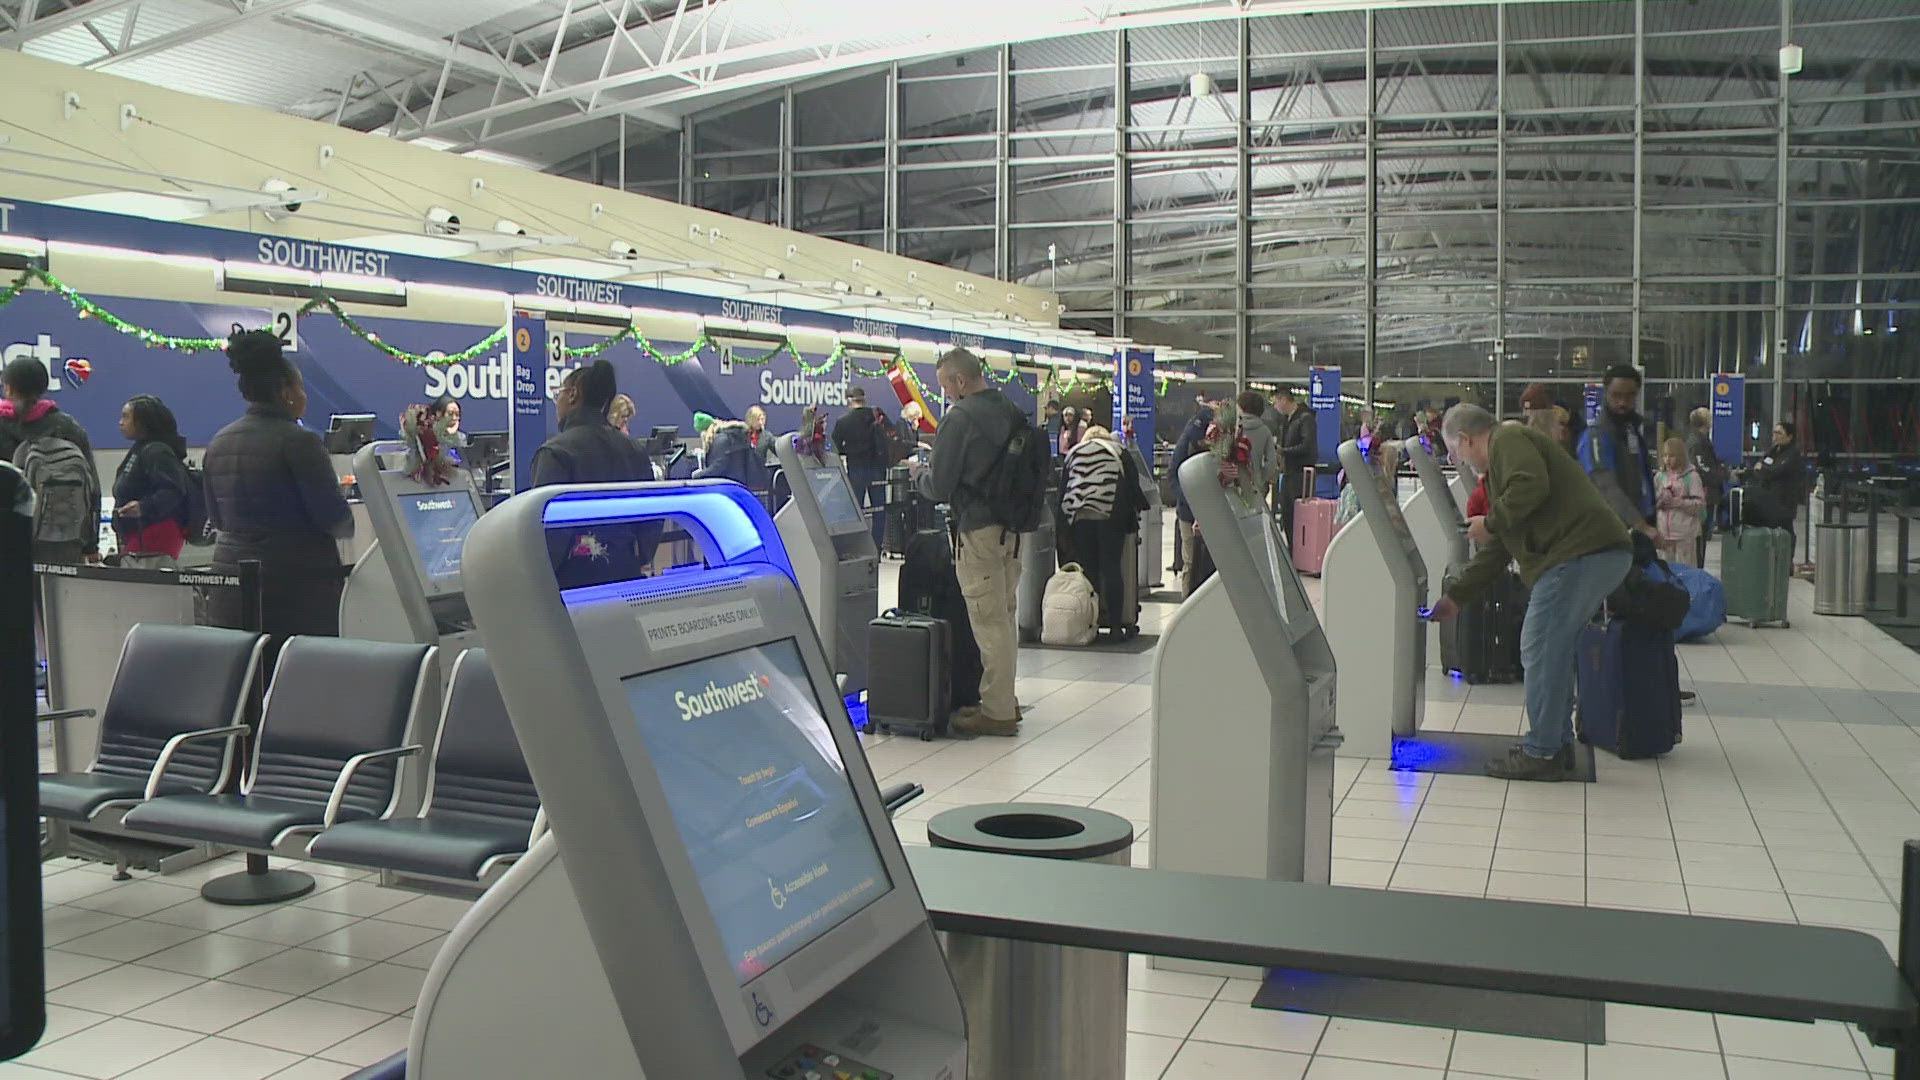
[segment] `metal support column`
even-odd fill
[[[1633,165],[1631,298],[1631,337],[1630,362],[1645,373],[1642,336],[1644,293],[1643,289],[1645,84],[1645,0],[1636,0],[1634,10]],[[1668,375],[1676,375],[1679,371],[1669,354]]]
[[[1364,266],[1363,378],[1364,400],[1370,405],[1376,399],[1378,375],[1376,355],[1377,345],[1377,274],[1378,266],[1376,109],[1377,105],[1375,41],[1375,9],[1369,6],[1364,14],[1366,102],[1364,129],[1365,133],[1365,150],[1364,240],[1366,247]],[[1498,226],[1504,228],[1504,215],[1499,215]]]
[[[1115,33],[1114,89],[1114,179],[1112,261],[1114,279],[1112,291],[1112,332],[1114,336],[1125,336],[1129,297],[1127,288],[1132,276],[1129,225],[1132,197],[1129,150],[1130,130],[1130,103],[1129,80],[1130,40],[1128,30],[1122,29]]]
[[[626,113],[619,113],[618,152],[617,179],[619,189],[623,192],[628,191],[627,175],[628,139],[626,119]]]
[[[1789,208],[1790,186],[1789,157],[1789,77],[1776,67],[1777,90],[1776,135],[1776,208],[1774,333],[1772,375],[1773,395],[1770,423],[1778,423],[1783,415],[1788,334],[1787,323],[1787,300],[1789,257]],[[1779,0],[1779,45],[1783,47],[1791,42],[1791,0]]]
[[[1496,85],[1495,89],[1496,135],[1495,189],[1496,207],[1496,226],[1494,268],[1496,288],[1493,335],[1494,391],[1492,397],[1493,411],[1497,417],[1504,412],[1504,389],[1506,377],[1506,342],[1507,272],[1506,249],[1507,134],[1505,104],[1507,29],[1506,4],[1496,4]]]
[[[783,90],[780,102],[778,173],[778,219],[781,228],[796,229],[794,178],[794,92],[790,85]]]
[[[1248,389],[1250,377],[1251,336],[1252,252],[1251,218],[1252,196],[1251,142],[1249,122],[1252,104],[1249,23],[1244,17],[1236,21],[1238,35],[1236,135],[1237,142],[1236,193],[1237,210],[1235,280],[1235,378],[1237,390]]]
[[[682,205],[695,205],[693,194],[693,177],[696,140],[695,135],[695,123],[690,117],[682,120],[680,146],[680,164],[678,180],[678,202]]]
[[[901,132],[899,63],[893,62],[887,70],[884,140],[883,250],[898,255],[899,226],[901,215],[901,206],[899,186],[899,143]]]
[[[1011,45],[1003,45],[997,50],[998,69],[996,103],[995,207],[994,228],[995,276],[1003,280],[1011,280],[1013,276],[1010,230],[1011,209],[1010,132],[1013,125],[1013,85],[1011,73]]]

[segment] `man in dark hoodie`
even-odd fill
[[[5,400],[0,402],[0,458],[13,463],[26,474],[36,496],[34,556],[35,561],[72,563],[98,558],[100,481],[87,432],[70,416],[45,397],[49,384],[48,370],[40,360],[24,356],[6,364],[3,375]]]
[[[1172,451],[1169,467],[1169,474],[1175,499],[1176,525],[1173,572],[1180,573],[1185,569],[1185,560],[1192,547],[1193,515],[1185,494],[1180,487],[1178,476],[1180,466],[1190,457],[1206,450],[1206,434],[1213,422],[1215,414],[1211,403],[1200,398],[1193,416],[1184,428]]]

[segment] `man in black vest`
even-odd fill
[[[1314,466],[1318,459],[1317,424],[1312,408],[1302,407],[1291,389],[1283,388],[1274,393],[1272,400],[1281,417],[1278,434],[1281,463],[1281,479],[1278,494],[1284,534],[1292,543],[1295,502],[1314,493],[1305,490],[1305,470]]]

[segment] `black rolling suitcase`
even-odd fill
[[[965,601],[954,568],[951,539],[942,528],[915,533],[899,575],[899,609],[910,613],[926,615],[945,621],[952,630],[949,669],[951,677],[951,705],[956,708],[979,704],[982,662]]]
[[[1520,636],[1530,593],[1518,576],[1509,570],[1488,596],[1462,607],[1456,618],[1440,626],[1441,663],[1444,669],[1457,674],[1468,684],[1516,683],[1521,681]]]
[[[870,670],[867,695],[869,729],[889,734],[914,734],[924,741],[946,734],[952,709],[951,684],[952,629],[946,620],[894,609],[871,621],[869,630]]]
[[[1134,638],[1139,634],[1141,605],[1140,596],[1139,547],[1140,535],[1138,531],[1125,533],[1121,541],[1120,572],[1120,586],[1114,591],[1119,597],[1120,611],[1102,611],[1102,626],[1118,639]]]
[[[883,553],[900,559],[905,556],[907,543],[916,530],[913,519],[915,495],[908,466],[898,464],[887,471],[886,497],[884,509],[885,521],[883,536]]]
[[[1666,753],[1682,740],[1682,712],[1677,659],[1671,632],[1651,629],[1622,618],[1606,618],[1582,628],[1577,657],[1577,733],[1580,741],[1611,751],[1623,759],[1647,758]]]

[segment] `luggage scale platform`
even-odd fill
[[[1518,735],[1443,731],[1422,731],[1414,735],[1396,739],[1390,768],[1397,771],[1476,775],[1483,775],[1488,760],[1503,756],[1518,740]],[[1593,750],[1589,745],[1576,741],[1574,745],[1575,767],[1568,781],[1591,783],[1597,778]]]

